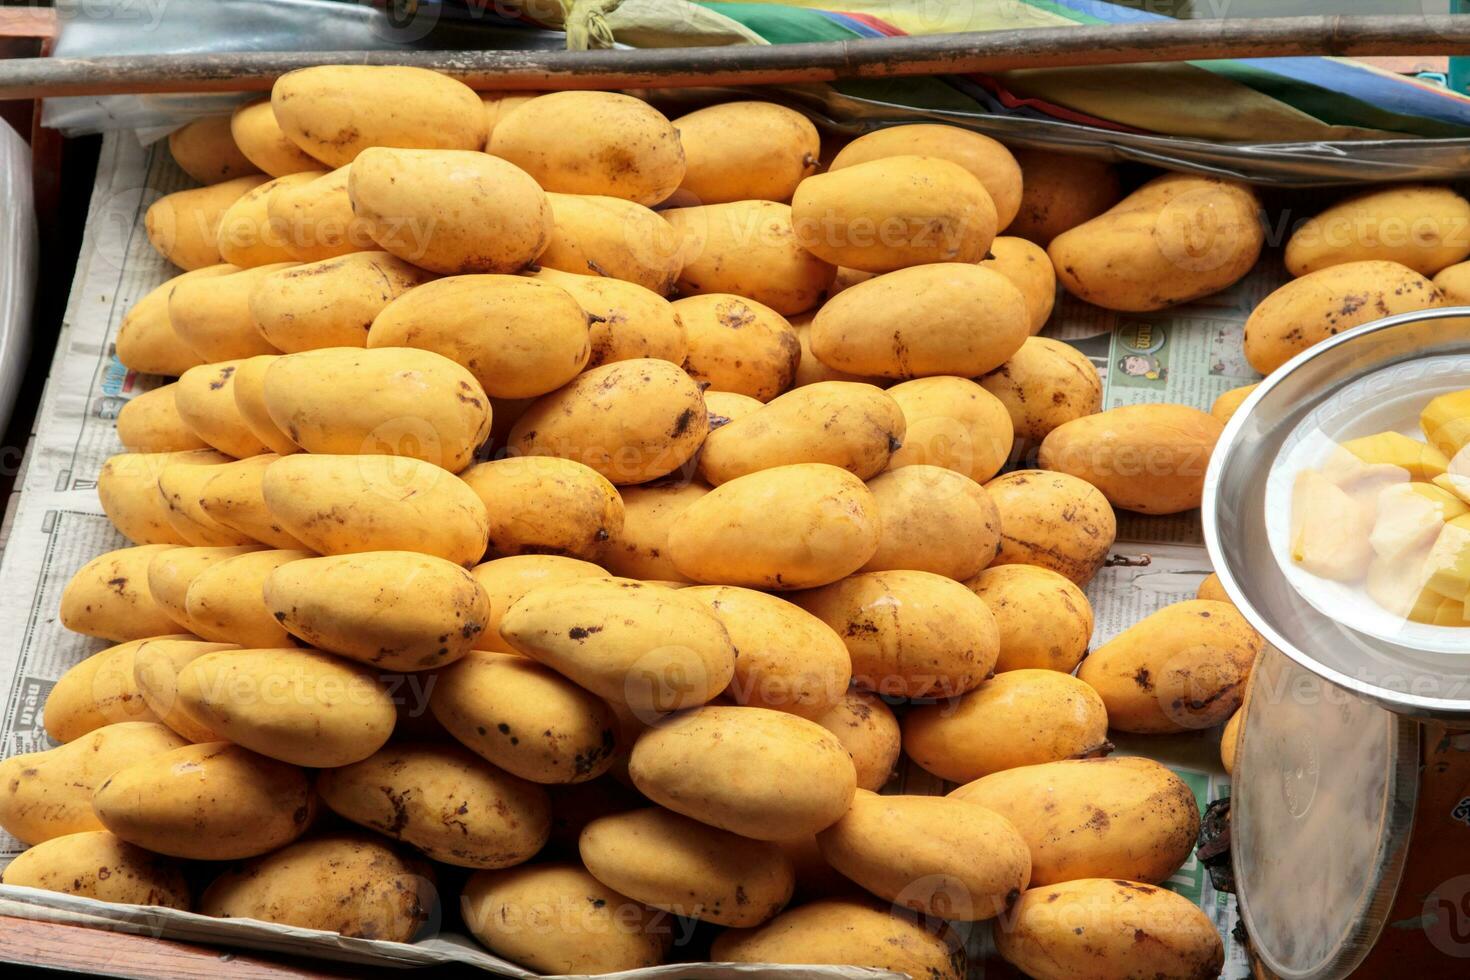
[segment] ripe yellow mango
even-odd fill
[[[810,252],[832,265],[879,273],[930,263],[977,263],[985,257],[997,230],[996,206],[982,183],[960,164],[930,156],[899,155],[883,157],[807,178],[797,187],[790,210],[798,242]]]
[[[174,161],[192,178],[202,184],[212,184],[258,173],[259,169],[241,151],[231,133],[231,115],[222,114],[197,119],[173,131],[169,136],[169,148]]]
[[[576,580],[535,589],[515,602],[500,621],[501,634],[517,651],[546,664],[604,699],[619,702],[646,716],[705,704],[726,688],[734,674],[735,649],[723,624],[702,602],[673,590],[619,578]]]
[[[1165,882],[1192,854],[1199,828],[1199,805],[1187,784],[1164,765],[1138,756],[1059,761],[1003,770],[958,787],[949,795],[986,807],[1010,819],[1030,846],[1032,860],[1031,887],[1090,877],[1124,878],[1151,883]]]
[[[817,170],[821,149],[818,130],[806,116],[790,108],[770,102],[736,101],[702,108],[673,120],[686,158],[686,171],[675,200],[688,200],[707,205],[740,201],[789,201],[799,183]]]
[[[810,343],[814,355],[828,367],[854,374],[904,379],[938,375],[981,376],[1011,359],[1029,335],[1029,319],[1023,294],[1002,274],[983,266],[950,261],[906,268],[859,283],[826,302],[812,320]]]
[[[1357,438],[1341,443],[1342,448],[1352,453],[1365,463],[1398,466],[1408,471],[1412,480],[1427,481],[1446,472],[1450,461],[1443,452],[1431,445],[1426,445],[1398,432],[1384,432],[1379,434]]]
[[[1093,651],[1080,665],[1077,676],[1097,691],[1107,708],[1108,723],[1117,730],[1141,733],[1164,733],[1209,728],[1224,722],[1242,701],[1252,666],[1264,642],[1232,604],[1198,599],[1176,603],[1154,612]]]
[[[1346,330],[1389,315],[1443,306],[1443,295],[1431,281],[1410,268],[1396,262],[1373,260],[1329,266],[1283,285],[1259,302],[1246,321],[1244,337],[1245,356],[1253,368],[1266,375],[1308,348]]]
[[[534,98],[500,116],[490,137],[489,152],[524,169],[547,191],[570,194],[606,195],[652,207],[668,198],[682,182],[687,167],[678,132],[666,117],[646,102],[621,93],[586,91],[561,91]]]
[[[271,109],[283,133],[303,150],[332,167],[344,167],[368,147],[399,147],[429,149],[483,150],[488,126],[479,96],[465,84],[442,73],[418,67],[348,65],[331,65],[302,68],[279,77],[271,90]]]
[[[1430,444],[1446,456],[1452,457],[1470,442],[1470,389],[1440,395],[1428,402],[1421,412],[1420,419],[1421,428]]]
[[[1170,173],[1150,181],[1104,213],[1053,238],[1047,249],[1062,285],[1085,301],[1113,310],[1139,312],[1155,310],[1196,299],[1224,289],[1241,279],[1255,264],[1265,240],[1256,197],[1247,186],[1216,178]]]
[[[1037,980],[1132,980],[1137,977],[1218,978],[1224,965],[1224,947],[1216,926],[1196,904],[1175,892],[1134,881],[1110,878],[1078,880],[1028,889],[1007,915],[993,924],[994,943],[1004,959]]]
[[[1365,260],[1380,260],[1400,263],[1428,277],[1470,256],[1470,202],[1449,187],[1422,185],[1397,185],[1350,196],[1300,224],[1286,244],[1284,260],[1290,274],[1300,277],[1334,265]]]

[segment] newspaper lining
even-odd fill
[[[131,375],[116,359],[111,348],[122,317],[137,300],[177,271],[156,254],[143,231],[143,211],[159,196],[191,185],[159,142],[145,148],[129,133],[109,133],[104,140],[77,270],[19,492],[11,497],[0,534],[0,620],[12,625],[10,642],[0,647],[0,758],[51,747],[40,720],[45,698],[66,668],[109,644],[63,630],[58,617],[60,591],[78,568],[96,555],[129,544],[105,519],[95,492],[97,474],[106,458],[123,450],[115,434],[115,416],[128,399],[159,384],[160,379]],[[1114,314],[1061,294],[1048,333],[1085,351],[1104,377],[1104,407],[1171,400],[1207,409],[1219,393],[1258,380],[1240,354],[1245,317],[1257,301],[1287,277],[1269,258],[1237,286],[1200,304],[1147,314]],[[138,910],[29,889],[0,885],[0,913],[359,962],[396,965],[460,962],[509,976],[533,976],[490,955],[467,938],[447,932],[412,945],[359,940],[276,925],[219,921],[169,910]],[[1210,568],[1196,513],[1165,517],[1122,514],[1114,559],[1087,588],[1096,616],[1094,647],[1164,605],[1191,597]],[[1176,737],[1113,735],[1121,753],[1151,756],[1171,767],[1191,786],[1202,806],[1230,792],[1218,759],[1216,731]],[[1168,884],[1203,908],[1217,925],[1226,946],[1225,977],[1249,976],[1248,958],[1231,933],[1238,921],[1233,896],[1215,892],[1194,856]],[[629,972],[626,976],[736,977],[777,970],[681,966]],[[911,765],[892,784],[901,793],[939,793],[949,787]],[[853,968],[803,967],[779,971],[781,976],[838,979],[895,975]],[[991,952],[987,927],[969,929],[973,980],[982,978]],[[25,848],[0,831],[0,868]]]

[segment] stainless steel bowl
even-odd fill
[[[1446,386],[1470,387],[1470,306],[1401,314],[1360,326],[1312,347],[1273,373],[1251,394],[1226,427],[1208,468],[1203,500],[1204,535],[1215,569],[1228,595],[1267,642],[1307,670],[1390,710],[1423,719],[1470,721],[1470,628],[1447,632],[1452,649],[1428,650],[1356,630],[1307,602],[1289,582],[1268,541],[1267,486],[1272,467],[1292,436],[1320,419],[1325,429],[1333,420],[1372,408],[1373,399]],[[1457,652],[1455,633],[1464,633],[1463,652]]]

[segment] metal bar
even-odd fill
[[[1447,15],[1324,16],[1157,22],[1145,24],[1029,29],[781,45],[558,52],[520,51],[343,51],[152,55],[82,59],[55,58],[0,61],[0,99],[155,92],[264,91],[282,74],[298,68],[327,64],[410,65],[436,69],[479,89],[588,89],[803,83],[868,78],[1249,57],[1470,54],[1470,17]]]

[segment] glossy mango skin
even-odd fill
[[[1450,188],[1412,183],[1357,193],[1323,210],[1298,226],[1287,242],[1283,261],[1293,276],[1300,277],[1334,265],[1367,260],[1395,261],[1429,277],[1470,256],[1470,202]]]
[[[154,600],[166,611],[185,632],[194,633],[194,626],[187,613],[187,592],[193,580],[213,566],[230,558],[259,550],[256,545],[186,548],[175,548],[157,554],[149,563],[147,573],[147,587]]]
[[[791,602],[763,592],[731,586],[698,586],[681,590],[681,594],[703,602],[725,627],[738,653],[731,682],[724,693],[737,703],[786,711],[817,721],[846,697],[852,674],[852,662],[843,641],[829,626]]]
[[[267,448],[248,426],[238,407],[233,390],[233,379],[241,360],[233,359],[201,365],[185,371],[175,386],[175,402],[178,413],[185,423],[196,435],[218,451],[234,458],[243,458],[266,452]]]
[[[147,572],[150,561],[156,556],[171,549],[173,545],[143,545],[111,551],[92,559],[74,574],[62,591],[59,614],[62,625],[73,631],[118,642],[122,642],[178,632],[177,623],[153,597],[147,586]]]
[[[488,520],[483,503],[462,480],[442,468],[409,458],[380,455],[343,456],[301,454],[280,458],[265,470],[261,490],[268,513],[286,532],[320,554],[348,554],[366,551],[413,550],[471,567],[483,557],[488,535]]]
[[[557,555],[518,555],[487,561],[472,568],[471,573],[488,596],[489,612],[485,629],[475,637],[474,649],[504,652],[515,652],[499,634],[499,624],[505,613],[514,602],[533,588],[575,578],[602,577],[608,573],[601,567],[588,561]],[[647,576],[635,575],[630,577],[642,578]]]
[[[980,133],[954,126],[920,123],[882,128],[855,139],[840,150],[832,160],[830,170],[836,170],[890,156],[914,155],[941,158],[962,166],[979,180],[992,200],[997,214],[997,227],[1003,231],[1016,216],[1022,197],[1022,172],[1013,155],[1003,144]]]
[[[175,333],[206,362],[216,362],[279,352],[276,347],[256,330],[250,313],[249,297],[260,280],[274,272],[295,267],[293,262],[279,262],[208,277],[182,279],[171,291],[168,302],[169,321]]]
[[[1125,405],[1069,421],[1052,430],[1043,440],[1037,462],[1044,469],[1068,473],[1095,485],[1115,508],[1150,514],[1172,514],[1200,507],[1208,461],[1224,427],[1211,415],[1190,406],[1165,404]]]
[[[209,448],[183,421],[174,402],[174,384],[170,383],[140,393],[129,399],[119,412],[116,421],[118,438],[129,451],[141,453],[185,451]]]
[[[874,694],[851,688],[841,700],[816,720],[839,740],[852,760],[856,771],[858,788],[873,791],[881,789],[892,776],[901,754],[901,729],[892,709]]]
[[[544,192],[528,174],[507,162],[476,150],[427,150],[372,147],[353,161],[347,186],[354,214],[364,221],[370,235],[380,248],[421,268],[445,275],[519,272],[535,261],[549,243],[554,227],[551,209]]]
[[[168,140],[171,157],[192,178],[202,184],[212,184],[258,173],[258,169],[240,150],[231,133],[231,117],[228,113],[196,119],[171,132]]]
[[[487,124],[478,95],[463,83],[437,72],[417,67],[340,65],[311,67],[290,72],[278,78],[271,92],[271,107],[277,123],[286,136],[307,153],[334,168],[349,164],[366,149],[374,146],[431,149],[482,150],[486,141]]]
[[[1382,317],[1445,305],[1444,295],[1436,285],[1421,274],[1397,262],[1372,260],[1332,265],[1284,284],[1258,303],[1245,323],[1244,346],[1246,358],[1254,369],[1266,375],[1315,344],[1351,328]]]
[[[911,918],[894,914],[887,906],[868,899],[845,897],[810,902],[789,910],[758,929],[728,930],[716,938],[711,951],[711,960],[745,963],[838,964],[885,969],[931,980],[961,980],[967,973],[964,945],[947,929],[932,932],[916,924]]]
[[[612,278],[637,284],[661,296],[669,294],[682,267],[680,236],[664,215],[622,198],[597,195],[552,193],[548,195],[555,227],[546,250],[538,257],[538,266],[568,273]]]
[[[846,751],[833,735],[815,723],[788,713],[759,708],[706,706],[679,714],[645,731],[634,745],[628,769],[635,786],[651,800],[686,816],[755,840],[787,840],[829,827],[847,811],[856,790],[856,773]]]
[[[1117,167],[1107,162],[1052,151],[1016,148],[1013,152],[1023,174],[1022,192],[1016,219],[1004,229],[1011,235],[1024,238],[1044,248],[1058,235],[1097,216],[1116,204],[1122,195]]]
[[[394,300],[434,277],[429,273],[371,244],[367,250],[313,261],[271,272],[256,283],[249,297],[250,314],[255,327],[275,348],[290,353],[329,347],[367,347],[369,331],[377,315]]]
[[[230,117],[230,135],[242,154],[258,169],[272,177],[278,177],[297,172],[320,170],[323,162],[304,151],[284,133],[277,121],[268,98],[240,105]]]
[[[997,230],[996,206],[982,183],[961,165],[933,156],[899,155],[879,158],[811,177],[800,183],[792,200],[792,218],[798,240],[806,249],[832,265],[880,273],[928,263],[977,263],[984,258]]]
[[[1183,864],[1193,849],[1199,826],[1199,806],[1188,786],[1172,772],[1153,760],[1136,757],[1110,757],[1045,763],[1000,771],[959,787],[951,795],[983,806],[1011,819],[1031,847],[1031,887],[1090,877],[1115,877],[1154,883],[1163,882]]]
[[[1002,545],[992,565],[1031,564],[1055,571],[1084,587],[1102,565],[1117,536],[1115,512],[1102,493],[1085,481],[1066,474],[1037,470],[1017,470],[996,478],[985,485],[1001,515]]]
[[[217,233],[223,216],[244,194],[272,180],[264,174],[254,174],[235,178],[201,188],[178,191],[164,196],[150,205],[145,215],[145,229],[150,242],[164,258],[185,271],[199,270],[222,262]]]
[[[413,457],[458,473],[471,463],[475,451],[490,436],[491,410],[488,397],[475,376],[453,360],[432,351],[409,348],[331,348],[300,353],[275,360],[264,373],[264,405],[273,424],[306,452],[349,455],[363,453]]]
[[[983,487],[967,477],[943,467],[915,465],[890,470],[870,479],[868,486],[878,503],[882,531],[878,550],[863,567],[863,571],[913,570],[929,572],[963,581],[980,572],[999,551],[1001,530],[998,510]],[[933,520],[937,513],[946,514],[943,521]]]
[[[247,539],[282,550],[305,550],[303,543],[291,535],[272,517],[265,504],[263,486],[265,469],[281,457],[271,453],[213,466],[199,484],[198,505],[202,514],[212,522]]]
[[[348,187],[350,179],[350,164],[310,180],[279,189],[267,203],[267,216],[272,225],[282,229],[283,247],[294,262],[313,263],[360,252],[376,250],[377,246],[370,233],[370,225],[353,213]]]
[[[1226,721],[1242,702],[1252,666],[1264,642],[1231,603],[1196,598],[1162,608],[1096,649],[1079,667],[1078,677],[1096,689],[1107,705],[1111,726],[1124,731],[1147,733],[1178,732],[1212,727]]]
[[[1224,948],[1217,930],[1207,916],[1185,897],[1153,885],[1128,880],[1091,878],[1033,887],[1024,893],[1009,914],[992,925],[997,950],[1005,960],[1037,980],[1120,980],[1140,976],[1169,977],[1184,980],[1208,980],[1219,976],[1224,964]]]
[[[699,474],[714,487],[757,470],[797,463],[825,463],[842,467],[866,482],[885,470],[895,449],[902,444],[907,425],[901,408],[894,399],[875,386],[852,382],[832,381],[817,383],[789,391],[767,403],[765,407],[713,430],[707,437],[699,460]]]
[[[213,262],[169,279],[143,296],[125,314],[114,341],[117,357],[124,366],[141,373],[177,377],[191,367],[204,363],[203,358],[174,331],[168,313],[168,298],[175,286],[184,281],[213,278],[237,271],[236,267],[221,262],[216,258]]]
[[[1031,860],[1027,843],[1010,821],[995,812],[957,799],[936,796],[882,795],[859,790],[846,816],[816,835],[821,852],[835,868],[877,896],[922,913],[961,921],[978,921],[992,918],[1006,910],[1029,881]]]
[[[302,450],[271,418],[265,399],[265,379],[268,372],[284,355],[271,353],[255,355],[236,361],[230,384],[236,409],[240,419],[255,439],[262,443],[268,452],[255,455],[290,455]]]
[[[1214,293],[1240,280],[1254,265],[1265,242],[1258,202],[1249,187],[1221,179],[1169,173],[1147,183],[1102,214],[1054,237],[1047,249],[1063,287],[1085,300],[1108,309],[1136,312],[1156,310]]]
[[[614,763],[619,744],[617,715],[606,702],[545,665],[519,654],[475,650],[440,673],[429,704],[434,716],[453,737],[497,767],[529,781],[546,785],[583,783],[604,774]]]
[[[773,467],[733,479],[693,502],[671,523],[668,545],[675,567],[683,575],[698,582],[781,590],[815,587],[837,581],[861,567],[877,550],[881,529],[875,498],[855,475],[828,463],[809,463]]]
[[[733,294],[749,298],[787,317],[815,307],[830,287],[837,271],[834,266],[803,246],[794,224],[792,207],[768,200],[742,200],[701,206],[675,208],[662,212],[677,233],[681,247],[677,286],[681,295]]]
[[[412,552],[382,551],[288,561],[268,573],[262,583],[263,606],[271,619],[305,643],[386,671],[417,671],[447,666],[469,651],[489,623],[489,599],[469,572],[448,560]]]
[[[269,218],[270,204],[278,192],[304,186],[325,175],[326,171],[322,169],[290,174],[275,178],[249,190],[227,208],[220,218],[216,234],[216,247],[221,260],[245,269],[292,261],[292,253],[287,247],[287,229],[274,225]]]
[[[312,823],[316,802],[306,773],[297,767],[266,758],[224,741],[190,745],[140,759],[112,773],[93,793],[93,807],[103,826],[122,839],[156,853],[195,860],[232,860],[270,852],[299,837]]]
[[[674,480],[620,488],[624,511],[622,527],[605,542],[600,560],[611,573],[630,578],[675,581],[689,581],[674,565],[669,548],[669,531],[675,520],[694,502],[710,492],[710,487],[699,481],[686,482]]]
[[[393,703],[375,676],[339,658],[315,650],[280,648],[211,652],[191,661],[178,672],[178,695],[181,706],[192,718],[233,742],[269,758],[312,768],[346,765],[370,756],[387,740],[397,719]]]
[[[512,456],[473,465],[461,477],[482,499],[490,516],[489,548],[493,554],[507,556],[526,554],[562,555],[589,561],[598,560],[606,543],[620,533],[624,519],[624,505],[616,487],[594,469],[572,460],[547,457]]]
[[[742,394],[767,403],[791,386],[800,352],[799,341],[789,323],[776,311],[755,300],[725,292],[706,292],[674,301],[673,307],[685,329],[688,347],[684,368],[696,382],[712,390]]]
[[[187,741],[160,723],[136,721],[106,725],[54,749],[12,756],[0,762],[0,826],[23,843],[34,844],[65,835],[104,829],[92,805],[93,792],[117,770],[186,745]]]
[[[633,359],[604,365],[584,372],[560,389],[538,399],[512,427],[509,438],[510,449],[521,455],[557,456],[582,462],[617,485],[644,483],[672,473],[690,461],[707,434],[707,412],[698,384],[676,365],[658,359]]]
[[[220,736],[188,715],[179,702],[177,694],[177,674],[188,662],[207,653],[237,648],[236,644],[202,641],[192,638],[161,637],[143,641],[133,656],[133,680],[145,702],[164,724],[190,743],[214,742],[223,741]]]
[[[702,603],[675,590],[620,578],[576,580],[533,590],[515,602],[500,621],[501,636],[518,651],[554,669],[600,697],[622,703],[650,719],[662,713],[705,704],[724,689],[733,676],[736,651],[724,626]]]
[[[56,682],[47,696],[43,710],[43,720],[47,734],[58,742],[65,744],[106,725],[124,722],[158,722],[162,720],[150,707],[134,679],[134,659],[138,649],[151,641],[146,638],[113,646],[91,655],[70,667]]]
[[[499,868],[522,863],[541,849],[550,831],[550,804],[544,790],[498,769],[456,744],[402,743],[387,747],[361,762],[321,772],[315,787],[325,805],[347,819],[412,846],[431,859],[460,867]]]
[[[468,930],[493,953],[543,974],[595,974],[654,966],[662,962],[671,943],[671,933],[659,914],[602,884],[578,864],[546,863],[495,871],[478,871],[468,879],[460,898],[462,916]],[[515,924],[528,922],[537,924],[533,929]]]
[[[592,368],[612,362],[640,358],[656,358],[682,365],[687,354],[688,345],[686,332],[670,302],[657,293],[632,282],[596,276],[564,272],[542,266],[533,278],[557,285],[568,291],[588,315],[591,352],[585,368]]]
[[[901,379],[944,375],[979,376],[997,368],[1013,356],[1030,334],[1030,318],[1022,292],[1001,273],[981,265],[954,262],[938,262],[908,267],[858,283],[825,303],[812,320],[810,343],[815,357],[829,367],[849,373]]]
[[[1054,429],[1066,423],[1102,411],[1102,383],[1099,373],[1088,357],[1071,345],[1046,337],[1033,337],[1027,339],[1009,360],[979,380],[980,385],[1003,402],[1011,418],[1016,438],[1031,442],[1043,440]]]
[[[887,392],[900,406],[905,416],[906,430],[903,445],[893,452],[889,468],[920,464],[946,467],[982,483],[997,475],[1010,456],[1015,438],[1014,426],[1003,402],[970,379],[954,376],[937,376],[911,380],[888,388]]]
[[[1086,594],[1073,581],[1053,570],[1026,564],[1005,564],[987,568],[965,583],[980,596],[995,617],[1000,635],[1000,654],[995,667],[997,672],[1031,668],[1049,669],[1070,675],[1086,653],[1094,630],[1094,615]]]
[[[229,456],[212,450],[190,450],[177,453],[120,453],[106,459],[97,475],[97,499],[113,526],[134,545],[182,545],[191,543],[169,520],[169,507],[159,490],[159,476],[168,465],[180,460],[192,460],[198,463],[227,463]]]
[[[569,292],[552,283],[511,275],[460,275],[441,279],[412,289],[384,308],[374,320],[365,344],[370,348],[417,348],[438,353],[467,368],[487,393],[496,398],[530,398],[558,389],[577,376],[590,356],[588,317]]]
[[[1086,683],[1054,669],[1019,669],[998,674],[952,704],[924,705],[904,717],[905,752],[921,767],[948,781],[965,783],[1002,770],[1107,752],[1112,747],[1107,738],[1108,720],[1103,700]]]
[[[499,119],[490,138],[489,152],[525,170],[545,189],[556,193],[606,195],[652,207],[668,198],[683,180],[686,166],[678,132],[665,116],[643,101],[619,93],[580,91],[551,92],[522,104]]]
[[[590,873],[603,884],[646,904],[688,917],[731,927],[754,927],[779,912],[791,898],[795,881],[792,863],[777,843],[750,840],[656,806],[601,817],[588,823],[579,836],[579,852]]]
[[[19,855],[6,868],[0,881],[7,885],[35,888],[123,904],[170,907],[187,911],[191,904],[188,885],[179,864],[130,844],[105,831],[98,830],[75,833],[45,841]]]
[[[736,101],[702,108],[673,120],[686,157],[686,171],[675,201],[693,200],[705,205],[752,200],[775,202],[789,201],[799,183],[816,171],[821,150],[819,132],[807,117],[790,108],[770,102]]]
[[[841,634],[852,657],[854,682],[858,687],[884,695],[908,697],[953,697],[977,687],[992,670],[999,651],[999,636],[992,613],[972,591],[955,581],[933,573],[911,570],[858,573],[834,584],[798,594],[795,601]]]
[[[430,917],[436,898],[433,869],[424,861],[408,856],[367,834],[337,833],[299,842],[225,871],[208,886],[198,903],[200,913],[225,918],[247,918],[339,933],[345,936],[408,943]]]
[[[163,517],[173,532],[183,539],[184,543],[198,547],[223,547],[253,544],[255,539],[248,533],[215,518],[205,507],[209,484],[219,474],[218,465],[229,461],[229,457],[212,452],[208,453],[187,453],[161,459],[155,480],[154,494],[163,504]]]
[[[990,256],[980,264],[1001,273],[1019,289],[1024,297],[1029,317],[1030,333],[1035,337],[1046,325],[1054,307],[1057,291],[1057,281],[1055,271],[1044,248],[1023,238],[1008,236],[997,236],[990,246]]]

